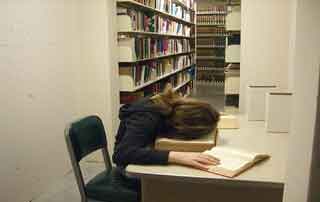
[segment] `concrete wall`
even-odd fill
[[[240,78],[241,82],[240,87],[240,110],[245,113],[246,99],[246,89],[247,85],[252,83],[257,84],[275,84],[283,89],[287,89],[288,85],[288,66],[289,40],[291,13],[291,0],[271,0],[267,1],[243,0],[241,2],[241,55],[241,63]]]
[[[315,202],[320,201],[319,190],[320,174],[319,129],[319,124],[316,120],[316,116],[319,116],[319,110],[317,115],[317,109],[319,81],[320,55],[320,20],[320,1],[316,0],[297,0],[296,9],[296,19],[292,20],[296,23],[295,47],[293,60],[293,105],[292,124],[290,135],[289,150],[287,180],[284,197],[284,202]]]
[[[1,96],[0,101],[0,182],[0,201],[7,201],[22,202],[29,201],[45,190],[47,185],[60,178],[69,170],[70,166],[63,135],[63,131],[67,123],[82,116],[90,114],[100,114],[108,129],[109,135],[113,137],[112,131],[116,128],[115,110],[111,106],[115,106],[117,99],[117,77],[111,77],[111,72],[117,71],[113,48],[116,42],[114,23],[115,1],[107,0],[67,0],[12,0],[8,1],[0,1],[0,92]]]

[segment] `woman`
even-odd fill
[[[119,117],[121,121],[119,129],[116,138],[113,160],[118,167],[123,168],[129,164],[177,164],[194,167],[203,170],[207,170],[208,166],[218,164],[219,160],[211,156],[205,154],[194,152],[157,151],[150,147],[154,142],[157,135],[164,134],[169,137],[188,139],[193,139],[212,132],[216,127],[219,120],[219,113],[208,104],[200,101],[181,97],[174,93],[171,86],[168,86],[164,92],[151,98],[145,98],[132,104],[125,105],[121,108]]]

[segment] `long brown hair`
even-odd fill
[[[168,127],[172,129],[170,134],[178,138],[189,139],[193,139],[209,133],[216,129],[218,122],[220,118],[220,114],[208,103],[198,100],[189,98],[185,98],[179,95],[173,91],[171,85],[168,85],[163,92],[151,98],[151,99],[156,106],[158,106],[161,113],[167,117],[167,123]]]

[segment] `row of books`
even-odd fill
[[[198,71],[197,74],[197,81],[213,82],[216,81],[224,81],[224,72],[220,72],[212,71],[208,72],[204,71]]]
[[[197,81],[197,84],[202,86],[219,87],[223,88],[225,84],[223,80],[201,80]]]
[[[226,14],[227,10],[226,6],[222,5],[212,5],[214,6],[210,6],[205,9],[198,10],[197,13],[201,15],[202,14]]]
[[[167,13],[176,17],[182,19],[186,21],[191,22],[193,21],[193,17],[192,12],[187,9],[171,0],[134,0],[145,5]],[[189,8],[193,9],[193,4],[194,6],[193,0],[184,0],[183,4],[187,6]]]
[[[190,44],[190,40],[186,39],[167,39],[149,38],[151,37],[143,38],[127,38],[123,38],[118,41],[119,54],[119,62],[130,62],[138,60],[148,59],[173,54],[186,53],[191,51]]]
[[[224,69],[225,65],[226,67],[225,61],[221,60],[215,60],[207,61],[203,61],[199,60],[201,61],[197,61],[197,68],[198,70],[200,66],[201,69],[201,67],[214,68],[220,68]]]
[[[179,3],[176,2],[178,2],[182,3],[186,7],[192,9],[193,9],[194,5],[194,0],[156,0],[154,1],[156,1],[156,8],[158,8],[160,10],[166,11],[170,13],[172,13],[169,11],[174,11],[174,8],[177,7],[181,7]],[[153,0],[151,0],[151,2],[153,1],[155,0]]]
[[[174,75],[168,78],[169,79],[162,80],[146,87],[141,90],[134,92],[120,92],[120,103],[123,104],[134,102],[136,100],[146,96],[151,96],[159,93],[162,92],[166,85],[169,83],[175,88],[177,92],[178,92],[182,95],[184,95],[187,93],[191,94],[190,93],[193,86],[192,77],[191,73],[190,75],[190,70],[183,72]]]
[[[163,76],[171,74],[190,67],[191,68],[194,63],[194,56],[189,55],[187,56],[180,56],[175,58],[163,59],[163,60],[147,62],[143,64],[137,64],[130,66],[125,66],[119,67],[119,72],[121,83],[121,91],[132,91],[136,88],[149,82],[155,81]]]
[[[219,35],[226,35],[227,33],[225,29],[225,27],[218,27],[210,26],[212,27],[208,26],[209,27],[204,26],[202,27],[198,27],[197,30],[198,34],[204,34]]]
[[[214,58],[218,58],[220,59],[221,57],[221,60],[224,59],[225,54],[225,50],[220,48],[218,49],[213,49],[209,48],[211,49],[198,49],[197,52],[197,58],[202,57],[208,57],[213,59]]]
[[[225,70],[225,68],[223,67],[218,67],[204,66],[198,66],[197,69],[199,71],[211,71],[224,72]]]
[[[182,23],[177,22],[164,17],[145,12],[138,11],[134,9],[130,9],[118,7],[117,14],[118,30],[119,32],[134,31],[152,32],[164,34],[170,34],[184,36],[190,36],[191,27]]]
[[[201,38],[203,39],[198,39],[197,42],[198,46],[204,46],[202,45],[217,47],[225,47],[225,39],[223,38],[205,38],[207,39]]]
[[[202,16],[197,16],[197,23],[201,25],[224,25],[225,23],[225,16],[221,15],[206,15]]]

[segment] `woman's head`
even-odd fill
[[[171,135],[173,135],[180,138],[189,139],[197,138],[201,136],[209,133],[216,129],[220,116],[220,114],[214,109],[208,103],[193,99],[188,98],[184,98],[180,96],[173,92],[172,87],[168,86],[164,92],[152,98],[153,102],[160,107],[161,111],[167,116],[167,124],[171,130]]]

